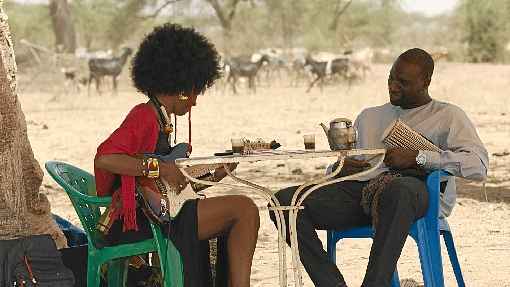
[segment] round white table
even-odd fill
[[[289,211],[289,225],[293,267],[294,271],[295,286],[302,287],[302,273],[301,273],[296,226],[296,222],[298,211],[304,208],[303,202],[311,193],[324,186],[335,183],[348,180],[355,180],[361,176],[368,174],[379,167],[384,160],[385,149],[353,149],[349,150],[334,150],[314,151],[297,150],[293,151],[277,150],[264,150],[254,151],[250,154],[244,155],[236,155],[184,158],[175,160],[176,164],[181,171],[190,181],[202,184],[214,186],[221,186],[247,189],[255,192],[261,195],[268,200],[270,206],[269,209],[275,211],[278,231],[279,265],[279,278],[280,286],[287,286],[286,268],[286,227],[283,213],[284,209]],[[238,177],[230,172],[227,165],[231,163],[249,163],[272,160],[306,159],[321,158],[336,157],[339,162],[338,168],[329,174],[324,173],[323,177],[306,182],[299,186],[293,197],[290,206],[281,206],[274,194],[275,192],[265,187]],[[227,173],[233,180],[239,184],[205,181],[193,177],[188,174],[185,169],[186,167],[204,164],[223,164]],[[372,155],[375,161],[371,168],[356,174],[341,177],[337,177],[343,165],[345,157],[355,156]]]

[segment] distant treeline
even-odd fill
[[[8,15],[17,50],[22,53],[23,48],[19,41],[24,39],[53,50],[72,52],[79,46],[91,51],[112,49],[116,51],[123,46],[134,47],[141,37],[157,24],[170,21],[193,26],[213,39],[221,52],[228,54],[247,54],[262,48],[279,48],[302,47],[312,51],[342,52],[367,47],[388,51],[393,55],[406,48],[417,46],[433,51],[448,51],[448,59],[455,61],[484,62],[505,62],[510,60],[510,0],[460,0],[455,10],[448,14],[430,17],[415,13],[407,13],[401,8],[399,0],[183,0],[72,0],[49,0],[50,4],[21,4],[14,1],[6,1],[4,7]],[[62,29],[62,23],[66,23],[72,29]]]

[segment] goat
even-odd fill
[[[289,66],[286,59],[284,53],[283,55],[283,50],[275,48],[267,48],[265,49],[261,49],[252,55],[252,62],[259,60],[263,55],[267,55],[268,59],[267,65],[263,65],[260,70],[258,74],[263,73],[265,79],[268,84],[271,84],[271,79],[276,79],[281,80],[282,76],[282,72],[288,73]],[[260,76],[256,77],[260,79]]]
[[[294,87],[299,85],[299,83],[304,82],[308,80],[310,75],[309,66],[305,66],[306,60],[305,56],[302,58],[297,58],[293,60],[290,64],[289,70],[290,82],[290,87]]]
[[[337,74],[346,78],[349,70],[349,60],[346,58],[338,58],[327,61],[317,61],[313,59],[308,55],[305,60],[305,67],[310,67],[310,72],[316,76],[316,77],[309,85],[308,89],[306,90],[307,94],[316,82],[320,81],[320,87],[322,92],[322,87],[323,81],[326,76],[331,75]]]
[[[125,47],[119,57],[107,58],[95,58],[89,59],[88,64],[90,75],[89,73],[88,86],[88,93],[90,96],[90,86],[93,79],[95,80],[97,93],[101,93],[100,92],[99,86],[101,81],[104,76],[112,76],[113,90],[114,94],[118,93],[117,92],[117,78],[120,74],[126,62],[129,55],[133,52],[131,48]]]
[[[288,55],[289,61],[288,66],[288,70],[290,78],[290,86],[298,86],[299,83],[307,79],[308,74],[305,68],[306,57],[309,53],[307,49],[303,48],[292,48],[286,51],[286,53]]]
[[[448,50],[445,48],[443,47],[438,50],[439,51],[431,52],[430,54],[434,61],[437,61],[444,58],[445,59],[447,60],[449,56]]]
[[[80,86],[85,85],[88,79],[84,77],[78,77],[79,73],[74,67],[62,67],[60,70],[64,77],[63,88],[63,93],[65,97],[71,93],[75,93],[79,94],[81,89]],[[49,101],[51,102],[59,100],[61,93],[54,93],[54,95]]]
[[[228,71],[228,75],[226,81],[227,82],[231,81],[233,92],[235,94],[237,93],[236,88],[236,84],[239,77],[244,77],[248,78],[248,85],[249,89],[256,93],[255,78],[259,70],[264,63],[268,63],[269,59],[267,55],[262,55],[258,61],[252,62],[250,56],[240,56],[231,58],[225,61],[225,67]]]
[[[365,79],[366,75],[371,69],[372,60],[374,56],[374,51],[370,48],[364,48],[348,55],[349,56],[350,68],[352,68],[351,74],[354,78]]]

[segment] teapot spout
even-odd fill
[[[326,135],[327,137],[328,135],[328,133],[329,129],[324,123],[320,123],[320,124],[322,127]]]

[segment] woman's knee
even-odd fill
[[[244,221],[253,221],[257,226],[260,224],[259,211],[257,205],[253,201],[253,200],[246,196],[242,195],[236,195],[232,203],[235,207],[237,218]]]

